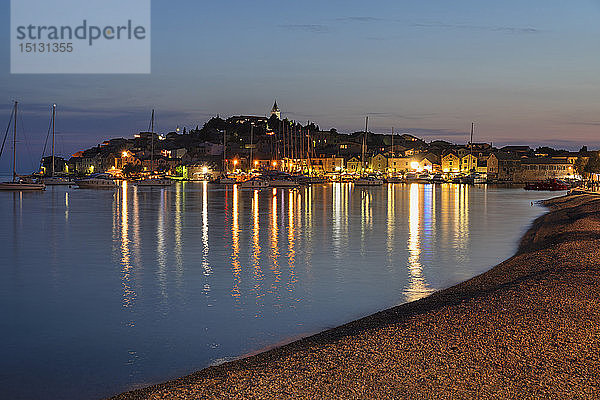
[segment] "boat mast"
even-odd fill
[[[250,136],[251,143],[250,148],[250,164],[249,171],[252,171],[253,165],[254,167],[253,156],[253,129],[254,125],[252,124],[251,123]]]
[[[55,148],[55,116],[56,104],[53,104],[52,115],[52,165],[51,176],[54,177],[55,171],[55,154],[54,156]]]
[[[392,153],[392,157],[395,157],[394,152],[394,146],[393,142],[394,136],[394,129],[392,126],[391,131],[391,143]]]
[[[226,161],[226,129],[224,129],[223,132],[223,173],[226,174],[227,174]]]
[[[474,123],[475,122],[472,122],[470,136],[470,144],[469,142],[470,148],[469,167],[469,173],[471,173],[472,165],[472,157],[473,141]]]
[[[154,109],[152,109],[151,120],[151,174],[154,173]]]
[[[366,168],[365,155],[366,137],[368,129],[368,116],[366,116],[365,123],[365,131],[363,136],[362,151],[361,159],[362,165],[362,173]]]
[[[16,170],[16,144],[17,124],[17,106],[18,102],[16,101],[15,100],[14,109],[14,115],[15,117],[14,122],[13,143],[13,182],[16,182],[16,175],[17,177]]]

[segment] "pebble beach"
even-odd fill
[[[455,399],[490,398],[499,399],[550,398],[555,399],[600,398],[600,196],[582,194],[556,198],[545,202],[549,212],[537,219],[523,237],[515,255],[481,275],[417,301],[401,305],[262,353],[205,369],[179,379],[117,395],[113,399],[329,399]]]

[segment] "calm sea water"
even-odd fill
[[[530,203],[555,194],[481,186],[401,184],[361,189],[350,184],[333,184],[289,190],[244,190],[197,183],[178,183],[170,188],[138,188],[128,185],[113,191],[52,187],[42,193],[0,192],[2,258],[0,292],[3,315],[0,321],[0,385],[3,397],[15,399],[93,399],[168,379],[294,338],[326,329],[391,306],[419,298],[483,272],[514,253],[521,234],[545,210]]]

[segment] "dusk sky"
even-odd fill
[[[0,104],[0,122],[4,131],[14,98],[21,103],[25,130],[35,157],[39,157],[48,125],[50,104],[58,103],[58,149],[64,156],[112,137],[132,137],[134,133],[147,128],[151,109],[156,109],[158,131],[166,132],[178,126],[195,127],[214,115],[266,115],[276,98],[284,116],[301,122],[314,121],[323,129],[336,128],[342,133],[363,130],[365,114],[370,116],[370,130],[377,132],[409,132],[426,140],[443,139],[458,143],[467,141],[471,121],[476,121],[476,141],[553,146],[577,150],[583,144],[600,148],[600,1],[580,0],[569,2],[553,0],[519,1],[325,1],[279,2],[271,1],[174,2],[152,1],[152,74],[141,75],[11,75],[9,55],[10,3],[3,0],[0,10],[4,20],[1,41],[0,88],[5,98]]]

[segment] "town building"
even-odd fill
[[[441,160],[442,166],[442,170],[444,173],[457,174],[461,172],[461,160],[455,151],[450,151],[442,156]]]
[[[520,168],[514,173],[513,182],[526,182],[544,180],[552,178],[564,179],[574,177],[574,166],[567,159],[558,159],[543,157],[522,158]]]
[[[389,157],[388,160],[388,171],[395,174],[404,173],[410,171],[412,158],[408,157]]]
[[[370,169],[375,172],[387,173],[388,171],[388,160],[384,155],[379,153],[380,154],[376,154],[373,158],[372,156],[369,163],[369,169]]]
[[[489,157],[487,161],[487,171],[488,179],[500,181],[513,181],[514,173],[520,169],[521,161],[521,157],[519,154],[503,152],[494,152]]]

